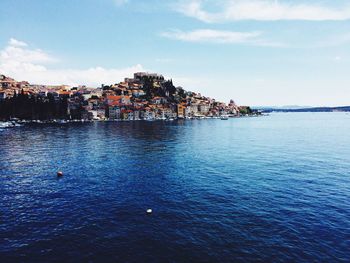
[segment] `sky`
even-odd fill
[[[167,0],[0,0],[0,74],[4,74],[19,80],[26,80],[36,84],[59,84],[97,86],[116,83],[138,71],[156,72],[172,79],[175,85],[226,102],[233,98],[240,105],[263,106],[299,105],[306,106],[333,106],[350,105],[350,1],[344,0]]]

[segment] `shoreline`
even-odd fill
[[[90,120],[82,119],[67,120],[65,119],[43,120],[29,120],[23,119],[25,120],[15,118],[7,120],[0,120],[0,128],[20,127],[26,124],[58,124],[81,123],[105,122],[125,122],[144,121],[149,122],[160,121],[169,122],[181,120],[189,121],[194,120],[201,120],[216,119],[221,120],[221,116],[215,116],[211,117],[207,116],[195,116],[197,117],[175,118],[165,118],[143,119],[104,119],[94,119]],[[229,119],[240,118],[260,117],[265,116],[269,116],[264,114],[257,115],[255,114],[250,114],[252,115],[230,116],[229,115]]]

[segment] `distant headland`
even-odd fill
[[[31,84],[26,81],[17,81],[4,75],[0,75],[0,120],[7,120],[14,119],[39,121],[70,120],[165,120],[201,118],[219,118],[223,116],[234,117],[256,115],[259,111],[254,111],[248,106],[239,106],[232,100],[227,104],[191,91],[187,91],[180,87],[175,87],[172,80],[167,80],[161,75],[156,73],[138,72],[131,78],[126,78],[121,82],[110,85],[102,85],[97,88],[91,88],[84,86],[73,87],[65,85],[56,86]]]
[[[280,112],[329,112],[350,112],[350,106],[346,106],[328,107],[314,107],[294,106],[285,106],[283,107],[251,107],[255,110],[259,111],[263,113]]]

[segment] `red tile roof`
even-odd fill
[[[119,96],[109,95],[107,97],[108,100],[119,100],[123,97],[121,96]]]

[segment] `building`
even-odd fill
[[[190,105],[190,114],[193,115],[197,115],[198,113],[198,104],[194,104],[196,103]]]
[[[164,79],[163,75],[161,75],[156,73],[140,72],[136,72],[138,73],[134,73],[134,79],[139,80],[141,80],[146,77],[147,78],[153,80],[162,80],[160,81],[164,80]]]
[[[147,94],[142,90],[140,89],[136,89],[138,90],[133,90],[132,92],[132,96],[137,98],[143,96]]]
[[[115,103],[119,103],[125,105],[131,105],[131,97],[129,96],[124,96],[122,95],[118,96],[112,95],[110,95],[106,97],[106,101],[108,105]]]
[[[199,106],[199,113],[202,115],[208,115],[210,109],[210,105],[205,103],[201,103]]]
[[[160,105],[158,104],[165,104],[167,103],[167,99],[163,97],[154,97],[151,101],[152,103]]]
[[[186,115],[186,106],[182,104],[177,104],[177,114],[178,118],[184,118]]]
[[[109,119],[113,120],[120,119],[121,119],[122,115],[121,114],[121,107],[118,105],[110,105],[108,109],[109,109]]]
[[[140,116],[142,119],[149,120],[154,120],[155,118],[155,113],[150,107],[146,107],[143,111],[142,110]]]

